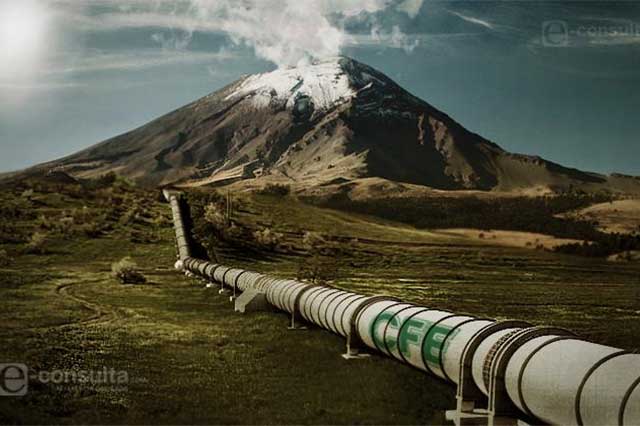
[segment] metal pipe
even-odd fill
[[[181,262],[176,267],[241,292],[254,288],[264,292],[269,303],[277,308],[342,336],[359,341],[366,346],[461,387],[465,368],[470,366],[471,382],[489,400],[490,408],[497,417],[508,406],[512,406],[520,416],[552,424],[591,425],[614,424],[625,425],[640,424],[640,355],[585,341],[566,331],[553,328],[535,327],[515,322],[503,323],[416,305],[387,297],[362,295],[327,286],[314,285],[287,279],[279,279],[258,273],[211,263],[188,256],[180,207],[175,194],[169,197],[173,211]]]
[[[180,200],[179,196],[175,193],[167,190],[163,191],[165,197],[169,202],[171,207],[177,247],[179,258],[178,262],[183,262],[192,255],[186,236],[186,229],[184,225],[183,218],[181,213]],[[176,263],[176,268],[182,269],[179,263]]]

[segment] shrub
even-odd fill
[[[153,220],[153,224],[161,228],[170,228],[173,226],[173,222],[170,218],[163,214],[158,214]]]
[[[112,265],[112,275],[122,284],[142,284],[147,282],[145,276],[140,272],[136,263],[129,257],[125,257]]]
[[[39,232],[35,232],[31,237],[29,241],[25,247],[25,252],[28,254],[35,254],[39,255],[46,254],[47,250],[46,247],[48,243],[48,235],[44,233]]]
[[[147,244],[156,243],[158,240],[157,235],[151,231],[132,228],[127,233],[128,238],[132,243],[139,244]]]
[[[18,244],[23,243],[27,241],[27,236],[23,229],[15,227],[16,226],[6,223],[0,222],[0,243],[5,244],[7,243],[12,244]]]
[[[57,223],[57,231],[65,238],[69,238],[73,236],[75,229],[74,225],[75,223],[73,217],[64,217],[59,219]]]
[[[278,184],[268,184],[263,188],[257,192],[262,195],[267,195],[279,197],[284,197],[290,194],[291,190],[290,185]]]
[[[277,247],[281,242],[283,238],[283,235],[272,231],[268,228],[264,228],[262,231],[258,230],[253,233],[253,236],[257,244],[268,249],[273,249]]]
[[[0,267],[4,267],[8,266],[12,263],[13,259],[9,256],[6,250],[2,249],[0,249]]]
[[[103,226],[96,222],[92,222],[94,223],[89,223],[85,224],[80,227],[81,231],[89,238],[93,239],[98,238],[103,235]]]
[[[218,205],[213,203],[210,203],[205,207],[204,216],[205,221],[212,225],[219,230],[221,230],[225,228],[227,224],[227,220],[225,215]]]
[[[322,257],[318,255],[315,255],[310,258],[303,259],[299,265],[296,278],[299,280],[306,281],[314,284],[323,285],[328,283],[336,279],[338,275],[338,265],[334,257]]]
[[[303,236],[302,242],[305,247],[310,250],[317,250],[321,249],[325,244],[326,246],[326,241],[322,234],[316,232],[310,231],[306,231]]]

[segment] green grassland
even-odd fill
[[[318,328],[289,332],[287,315],[274,312],[235,314],[228,298],[172,270],[176,257],[168,206],[161,201],[158,193],[134,189],[124,182],[105,182],[90,186],[31,183],[1,190],[3,223],[0,236],[0,362],[23,362],[35,370],[100,370],[106,367],[128,372],[127,386],[108,386],[86,383],[76,386],[32,383],[26,397],[0,397],[0,424],[213,424],[443,424],[445,411],[455,405],[453,388],[416,370],[380,356],[354,361],[343,360],[344,340]],[[640,317],[640,267],[541,251],[495,247],[370,217],[314,207],[290,197],[258,195],[234,195],[233,221],[255,231],[268,228],[281,235],[277,246],[269,250],[223,243],[214,247],[219,260],[280,276],[295,277],[310,262],[324,271],[329,284],[367,294],[390,294],[421,304],[492,318],[515,318],[571,328],[591,340],[636,350],[640,328],[633,323]],[[149,281],[142,285],[122,285],[111,276],[111,263],[131,255]],[[313,251],[304,246],[304,233],[311,231],[323,235],[323,247]]]

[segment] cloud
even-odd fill
[[[404,0],[396,6],[396,9],[407,14],[411,19],[415,18],[419,13],[423,5],[424,0]]]
[[[53,0],[60,6],[75,12],[65,14],[64,18],[75,28],[85,31],[112,31],[125,28],[144,28],[171,29],[169,34],[160,31],[153,34],[153,40],[164,48],[185,49],[189,46],[194,32],[225,34],[233,44],[251,47],[258,56],[282,67],[307,62],[312,59],[339,55],[344,46],[352,44],[351,35],[344,28],[349,20],[393,9],[412,18],[416,17],[423,5],[423,0],[209,0],[91,0]],[[412,44],[397,25],[386,29],[398,46],[412,51]]]
[[[106,53],[99,51],[91,51],[85,52],[79,57],[74,59],[70,56],[59,58],[58,63],[71,63],[71,65],[53,66],[49,69],[48,74],[64,74],[115,71],[129,71],[146,69],[161,66],[166,66],[182,64],[209,64],[214,61],[233,58],[232,54],[225,50],[217,52],[196,52],[149,49],[114,53]]]
[[[470,16],[465,15],[461,13],[449,10],[449,14],[450,13],[454,15],[467,22],[475,24],[486,28],[491,30],[495,29],[495,26],[491,22]]]
[[[403,49],[407,53],[412,53],[421,43],[420,37],[413,36],[409,36],[401,31],[399,26],[396,25],[392,27],[391,31],[384,31],[379,25],[374,25],[371,30],[370,39],[366,41],[361,39],[356,43],[361,44],[366,44],[382,46],[386,47]]]
[[[42,91],[63,90],[77,88],[83,88],[88,86],[87,84],[77,83],[68,83],[62,82],[58,83],[54,82],[47,83],[36,83],[14,84],[8,84],[0,83],[0,90],[13,91]]]

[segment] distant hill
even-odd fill
[[[103,142],[68,157],[37,166],[10,176],[56,170],[81,178],[94,177],[112,171],[146,185],[179,185],[196,186],[250,180],[258,182],[275,180],[307,188],[349,183],[372,178],[445,190],[552,191],[574,188],[590,191],[605,189],[618,192],[640,193],[640,179],[620,175],[606,176],[565,167],[541,158],[508,153],[497,145],[467,130],[447,115],[409,93],[379,71],[349,58],[339,57],[305,66],[245,77],[216,92],[132,131]]]

